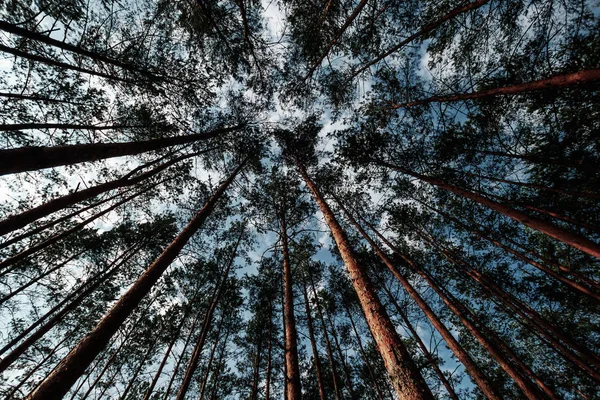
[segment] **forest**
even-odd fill
[[[0,399],[223,400],[468,400],[473,399],[600,400],[600,1],[589,0],[0,0]]]

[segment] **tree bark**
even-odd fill
[[[307,293],[306,284],[304,281],[303,288],[303,293],[305,305],[305,311],[307,319],[307,324],[315,366],[318,388],[319,392],[319,396],[321,400],[326,400],[326,396],[324,387],[321,369],[321,365],[316,342],[314,333],[313,324],[310,307],[308,296]]]
[[[240,130],[244,125],[238,125],[233,127],[216,129],[211,131],[189,135],[170,137],[141,141],[118,143],[97,143],[46,147],[42,146],[34,147],[29,146],[12,149],[0,150],[0,175],[10,174],[47,168],[68,165],[142,153],[182,144],[186,144],[209,139],[225,133]]]
[[[269,320],[268,340],[267,357],[266,377],[265,382],[265,400],[271,400],[270,395],[271,378],[272,368],[272,331],[273,327],[272,320],[272,307],[270,307]]]
[[[133,129],[134,128],[150,128],[150,126],[140,125],[87,125],[63,123],[22,123],[20,124],[0,124],[0,131],[14,131],[35,129],[39,130],[44,129],[83,130],[99,131],[108,130]]]
[[[352,74],[348,80],[349,82],[351,80],[371,66],[377,63],[399,50],[419,37],[427,35],[447,21],[452,19],[461,14],[479,8],[489,2],[491,0],[479,0],[457,7],[441,18],[423,27],[418,31],[391,48],[355,71]]]
[[[286,390],[288,400],[301,400],[301,391],[300,374],[298,362],[297,337],[296,325],[294,311],[294,299],[291,266],[288,245],[287,227],[285,216],[285,206],[279,215],[281,234],[283,261],[284,295],[285,319],[285,326],[286,334],[285,338],[286,346],[285,352],[286,374]]]
[[[512,208],[456,186],[446,183],[440,179],[422,175],[399,166],[382,161],[376,161],[378,165],[384,166],[398,171],[473,201],[494,210],[531,228],[539,231],[555,239],[571,246],[595,257],[600,259],[600,245],[582,236],[567,231],[548,222],[530,216]]]
[[[346,208],[342,205],[341,201],[336,200],[350,221],[368,243],[394,276],[423,312],[445,341],[448,346],[464,366],[466,371],[484,394],[489,399],[501,400],[501,396],[496,391],[480,368],[454,337],[449,330],[425,301],[420,294],[410,283],[407,278],[403,275],[389,258],[353,217]],[[530,391],[526,385],[524,392],[530,400],[538,400],[537,394]]]
[[[600,69],[588,69],[570,73],[553,76],[553,77],[525,83],[474,92],[448,96],[436,96],[425,99],[399,104],[393,104],[388,107],[392,109],[405,108],[437,102],[443,103],[476,99],[495,96],[514,95],[542,90],[555,89],[573,86],[583,88],[587,85],[600,80]]]
[[[354,399],[355,397],[352,385],[352,381],[345,360],[345,358],[341,349],[337,335],[335,327],[330,316],[329,311],[326,315],[330,327],[332,331],[332,336],[334,340],[335,346],[337,350],[344,373],[346,381],[346,383],[351,399]]]
[[[213,315],[226,287],[227,282],[229,278],[229,272],[235,261],[239,245],[244,235],[243,229],[240,233],[224,272],[223,276],[214,293],[212,302],[205,315],[202,329],[189,361],[184,377],[176,397],[176,400],[184,400],[192,380],[193,375],[197,368],[200,357],[207,337],[211,327]]]
[[[312,193],[320,208],[330,229],[348,271],[370,329],[374,336],[380,353],[383,359],[387,371],[398,396],[403,399],[410,400],[424,399],[433,400],[433,396],[425,381],[418,370],[408,351],[396,331],[383,305],[377,295],[374,287],[364,268],[360,265],[345,233],[337,221],[332,211],[315,184],[310,178],[303,164],[297,161],[298,168],[307,186]]]
[[[205,391],[207,386],[214,358],[215,353],[219,343],[221,334],[222,324],[224,320],[224,314],[222,314],[220,320],[217,330],[215,340],[210,352],[205,374],[200,389],[199,400],[203,400]]]
[[[259,371],[260,365],[260,357],[262,350],[262,337],[259,337],[258,340],[253,368],[253,378],[250,399],[253,400],[257,400],[258,398]]]
[[[181,161],[202,153],[200,152],[195,152],[195,153],[183,155],[160,165],[149,171],[135,177],[131,177],[135,170],[124,176],[118,179],[104,183],[51,200],[37,207],[28,210],[0,221],[0,235],[4,235],[18,229],[20,229],[37,220],[56,212],[72,206],[80,202],[85,201],[106,192],[120,188],[133,186],[150,178]]]
[[[118,301],[92,331],[62,360],[57,368],[30,394],[26,398],[27,400],[60,399],[85,370],[93,360],[104,348],[114,334],[152,288],[192,236],[203,224],[220,198],[227,189],[245,163],[243,161],[219,187],[215,193],[210,197],[204,206],[179,235],[148,268]]]

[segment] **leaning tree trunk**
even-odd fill
[[[234,263],[239,245],[244,235],[243,229],[234,247],[220,283],[214,292],[213,299],[209,308],[206,313],[201,332],[193,351],[190,359],[182,382],[176,397],[177,400],[184,400],[188,390],[194,373],[195,372],[207,337],[211,327],[213,315],[226,287],[230,270]]]
[[[315,184],[309,176],[304,165],[297,161],[298,170],[312,193],[322,212],[333,236],[348,271],[354,287],[359,299],[368,324],[374,336],[385,366],[398,396],[403,399],[410,400],[424,399],[433,400],[433,395],[417,368],[408,351],[395,329],[383,305],[377,295],[374,287],[364,268],[360,265],[347,237],[332,211]]]
[[[519,94],[542,90],[562,88],[572,86],[576,86],[583,88],[587,85],[600,80],[600,69],[588,69],[566,74],[558,75],[545,79],[503,87],[449,96],[436,96],[425,99],[399,104],[393,104],[389,107],[393,109],[405,108],[437,102],[442,103],[484,98],[487,97]]]
[[[307,320],[307,324],[309,335],[315,366],[318,388],[319,392],[319,396],[321,400],[326,400],[326,396],[323,381],[322,375],[321,364],[316,343],[309,301],[306,288],[306,284],[304,281],[303,286],[303,293],[305,305],[305,311]]]
[[[93,161],[129,155],[133,155],[178,145],[191,143],[212,138],[225,133],[242,129],[242,124],[227,128],[221,128],[206,132],[189,135],[170,137],[141,141],[118,143],[99,143],[57,146],[49,147],[23,147],[12,149],[0,150],[0,175],[10,174],[47,168]]]
[[[244,161],[219,187],[215,193],[211,196],[203,207],[178,236],[148,268],[117,302],[98,324],[59,364],[51,374],[47,376],[35,390],[26,397],[27,400],[37,400],[60,399],[83,373],[93,360],[104,348],[114,334],[152,288],[189,240],[203,224],[206,219],[211,213],[217,202],[225,192],[245,163]]]
[[[285,335],[286,349],[285,353],[286,375],[286,386],[287,398],[290,400],[301,400],[301,391],[300,374],[298,362],[297,335],[294,310],[293,284],[292,279],[291,264],[288,246],[287,228],[285,216],[285,207],[279,214],[279,218],[281,226],[281,233],[283,260],[285,323],[286,337]]]
[[[207,386],[214,359],[215,353],[221,338],[222,325],[224,321],[224,314],[222,314],[217,329],[215,340],[210,352],[206,369],[202,382],[200,389],[199,400],[203,400],[205,391]]]
[[[414,172],[402,167],[379,160],[375,162],[379,165],[393,169],[463,197],[471,200],[496,211],[521,223],[531,228],[539,231],[555,239],[600,259],[600,245],[582,236],[565,230],[551,223],[530,216],[501,203],[496,202],[485,197],[461,188],[457,186],[449,184],[440,179],[427,176]]]

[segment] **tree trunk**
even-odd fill
[[[189,361],[184,377],[176,397],[177,400],[184,400],[192,380],[193,375],[197,368],[200,357],[207,337],[211,327],[213,315],[218,304],[222,296],[229,278],[229,272],[235,261],[237,253],[238,247],[244,235],[244,231],[242,230],[234,247],[220,282],[215,289],[212,302],[205,315],[202,329]]]
[[[389,107],[393,109],[405,108],[437,102],[443,103],[468,100],[496,96],[513,95],[542,90],[555,89],[573,86],[583,88],[592,83],[600,80],[600,69],[588,69],[566,74],[557,75],[552,77],[535,81],[497,88],[484,90],[476,92],[447,96],[436,96],[425,99],[399,104],[393,104]]]
[[[313,293],[317,310],[318,315],[321,323],[321,328],[323,332],[323,336],[325,341],[328,358],[331,367],[332,373],[332,381],[334,386],[334,390],[337,400],[342,400],[343,398],[339,385],[340,380],[337,373],[331,344],[327,330],[323,314],[318,296],[312,276],[310,275],[311,286]]]
[[[139,128],[140,129],[144,128],[148,129],[151,126],[139,125],[85,125],[79,124],[57,123],[24,123],[20,124],[0,124],[0,131],[15,131],[35,129],[39,130],[44,129],[82,130],[102,131]]]
[[[344,373],[346,381],[346,383],[351,399],[354,399],[355,397],[352,385],[352,382],[348,368],[346,364],[346,361],[340,346],[335,327],[330,316],[329,311],[326,315],[329,325],[332,331],[332,336],[334,340],[335,346],[337,350]]]
[[[301,163],[297,162],[299,170],[307,186],[312,193],[320,208],[330,229],[348,271],[354,287],[359,299],[368,324],[375,338],[380,353],[383,359],[387,371],[398,396],[403,399],[412,400],[422,399],[433,400],[433,396],[425,381],[419,372],[407,349],[397,333],[383,305],[377,295],[372,283],[363,267],[358,264],[356,256],[343,230],[337,221],[331,209]]]
[[[326,396],[323,381],[321,369],[321,365],[316,342],[314,333],[313,324],[308,296],[307,294],[306,283],[303,283],[303,293],[305,304],[305,311],[307,319],[307,324],[313,355],[315,366],[318,388],[319,392],[319,396],[321,400],[326,400]]]
[[[368,0],[361,0],[352,13],[346,20],[343,26],[335,33],[334,37],[327,46],[325,50],[319,57],[317,61],[314,62],[307,73],[302,80],[304,82],[311,77],[314,72],[316,68],[320,66],[322,62],[328,55],[333,47],[338,41],[347,29],[352,23],[367,4]]]
[[[425,301],[420,294],[410,283],[383,251],[359,224],[339,200],[336,200],[350,221],[368,243],[394,276],[401,284],[406,291],[423,312],[445,341],[447,345],[461,362],[473,380],[488,399],[502,400],[501,398],[479,367],[467,352],[454,337],[449,330]],[[524,392],[530,400],[538,400],[537,394],[525,387]]]
[[[452,10],[447,14],[441,18],[423,27],[418,31],[391,48],[355,71],[352,74],[348,80],[349,81],[353,79],[371,66],[381,61],[390,55],[394,53],[421,36],[425,36],[440,26],[447,21],[452,19],[461,14],[479,8],[489,2],[491,0],[479,0],[460,6]]]
[[[272,330],[273,326],[272,321],[272,302],[271,304],[269,318],[268,342],[267,355],[266,379],[265,382],[265,400],[271,400],[270,396],[270,392],[272,367]]]
[[[250,400],[258,400],[258,391],[260,363],[260,357],[262,350],[262,337],[259,337],[258,340],[253,368],[253,376]]]
[[[226,190],[245,163],[244,161],[219,187],[215,193],[210,197],[204,206],[179,235],[148,268],[118,301],[92,331],[63,359],[59,365],[26,399],[30,400],[55,399],[60,399],[85,370],[93,360],[104,348],[114,334],[163,274],[195,232],[202,226],[217,202]]]
[[[352,316],[350,311],[346,303],[343,303],[344,308],[348,316],[356,338],[361,356],[367,367],[369,374],[371,380],[375,388],[377,393],[380,400],[384,400],[384,396],[374,375],[373,368],[365,351],[359,334]]]
[[[509,361],[511,359],[518,364],[524,375],[530,376],[547,395],[553,400],[557,400],[552,391],[524,364],[520,360],[494,333],[493,336],[491,330],[485,329],[492,339],[489,341],[476,325],[467,317],[463,311],[464,307],[456,300],[446,295],[439,285],[418,265],[409,257],[397,248],[371,225],[366,220],[365,222],[369,227],[392,251],[396,256],[403,260],[417,273],[421,276],[438,295],[450,310],[460,319],[463,324],[469,331],[480,343],[483,347],[498,363],[505,372],[521,387],[530,388],[530,382],[524,379],[520,372],[511,365]],[[504,356],[499,348],[501,348],[508,360]],[[526,389],[530,391],[536,388]]]
[[[222,314],[220,320],[217,330],[215,340],[210,352],[205,374],[200,389],[199,400],[203,400],[204,395],[210,374],[215,353],[219,343],[220,339],[222,324],[224,320],[224,314]]]
[[[494,201],[477,194],[444,182],[440,179],[429,177],[383,161],[375,161],[380,165],[393,169],[463,197],[471,200],[496,211],[521,223],[531,228],[539,231],[557,240],[569,245],[595,257],[600,259],[600,245],[588,239],[577,234],[572,233],[545,221],[530,216],[503,204]]]
[[[567,160],[548,157],[525,154],[526,155],[518,154],[514,154],[503,152],[486,150],[464,149],[464,151],[478,153],[486,155],[510,158],[522,160],[534,163],[554,165],[578,169],[585,171],[592,171],[599,172],[600,169],[589,162],[584,160]]]
[[[0,222],[0,235],[4,235],[18,229],[20,229],[37,220],[58,211],[62,210],[111,190],[126,187],[130,187],[146,180],[156,175],[166,169],[185,159],[201,154],[201,152],[196,152],[191,154],[182,155],[136,177],[131,177],[135,170],[121,178],[107,182],[51,200],[39,206],[9,217]]]
[[[279,214],[281,233],[283,260],[284,293],[285,321],[285,326],[286,334],[285,338],[286,344],[285,354],[286,372],[287,376],[286,381],[286,390],[288,400],[301,400],[301,391],[300,374],[298,362],[297,337],[296,325],[294,311],[294,300],[292,276],[288,245],[287,228],[285,216],[285,207]]]
[[[240,130],[244,125],[238,125],[233,127],[216,129],[211,131],[189,135],[169,137],[141,141],[118,143],[97,143],[70,145],[47,147],[43,146],[33,147],[29,146],[12,149],[0,150],[0,175],[10,174],[47,168],[68,165],[142,153],[182,144],[186,144],[209,139],[225,133]]]
[[[72,105],[83,105],[83,103],[78,103],[67,100],[59,99],[55,99],[44,97],[33,95],[25,95],[20,93],[16,93],[0,92],[0,97],[3,97],[11,99],[25,100],[40,101],[50,103],[64,103]]]
[[[158,335],[157,335],[145,353],[134,373],[127,386],[121,395],[119,400],[126,400],[128,394],[144,366],[146,361],[154,349],[154,345],[155,346],[158,339]]]

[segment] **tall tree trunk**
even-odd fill
[[[45,129],[79,130],[103,131],[139,128],[151,128],[151,126],[141,125],[87,125],[63,123],[23,123],[21,124],[0,124],[0,131],[14,131],[34,129],[40,130]]]
[[[288,385],[287,382],[288,379],[286,358],[287,350],[287,342],[286,335],[287,337],[286,326],[285,303],[286,299],[285,298],[285,291],[282,286],[281,297],[281,304],[282,322],[283,350],[284,354],[283,359],[283,393],[284,400],[288,400],[288,393],[286,389]]]
[[[344,308],[348,316],[356,338],[361,356],[367,367],[369,374],[371,380],[374,386],[380,400],[384,400],[384,395],[380,388],[376,378],[375,377],[373,368],[369,360],[369,358],[364,348],[353,318],[347,305],[344,301],[343,304]]]
[[[20,93],[16,93],[0,92],[0,97],[3,97],[11,99],[25,100],[40,101],[50,103],[64,103],[72,105],[82,105],[85,103],[78,103],[67,100],[59,99],[55,99],[34,95],[25,95]]]
[[[378,160],[377,164],[393,169],[463,197],[471,200],[496,211],[521,223],[531,228],[539,231],[553,238],[600,259],[600,245],[582,236],[567,231],[546,221],[535,218],[505,205],[486,198],[485,197],[445,182],[440,179],[427,176],[411,171],[402,167]]]
[[[258,340],[253,368],[253,377],[251,391],[250,400],[257,400],[258,398],[259,370],[260,372],[260,357],[262,350],[262,337],[259,337]]]
[[[500,396],[491,384],[488,379],[468,353],[454,337],[450,331],[439,318],[408,280],[399,270],[383,251],[360,225],[343,205],[341,201],[336,200],[350,221],[368,243],[394,276],[401,284],[406,291],[423,312],[445,341],[448,346],[464,366],[466,371],[488,399],[502,400]],[[523,390],[529,399],[534,400],[538,400],[537,392],[533,391],[525,384]]]
[[[283,261],[284,295],[285,319],[286,340],[285,358],[287,379],[286,380],[286,390],[288,400],[301,400],[301,391],[300,374],[298,362],[297,337],[296,325],[294,311],[294,299],[291,266],[288,245],[287,228],[285,215],[286,211],[284,206],[279,215],[281,234]]]
[[[146,361],[153,351],[158,339],[158,334],[154,339],[142,358],[139,363],[136,369],[127,386],[123,392],[120,396],[119,400],[126,400],[128,395],[141,371],[145,365]]]
[[[297,162],[298,169],[307,186],[312,193],[320,208],[330,229],[348,271],[354,287],[359,299],[368,324],[375,338],[380,353],[383,359],[387,371],[398,396],[403,399],[412,400],[422,399],[433,400],[433,396],[425,381],[418,370],[408,351],[396,331],[383,305],[378,297],[371,281],[363,267],[358,264],[357,258],[342,228],[337,221],[331,209],[301,163]]]
[[[367,4],[368,0],[361,0],[355,8],[351,14],[346,20],[342,27],[336,32],[333,38],[319,57],[312,65],[307,73],[302,80],[304,82],[311,77],[314,72],[316,68],[320,66],[322,62],[328,55],[335,44],[336,44],[347,29],[352,23]]]
[[[199,400],[203,400],[205,391],[208,383],[208,381],[212,367],[212,364],[214,360],[214,356],[219,343],[221,338],[221,332],[222,326],[224,319],[224,314],[222,314],[217,329],[215,340],[210,352],[205,374],[200,389]]]
[[[0,30],[29,39],[44,43],[60,49],[69,51],[81,55],[86,56],[94,60],[113,65],[128,71],[139,73],[151,80],[172,80],[173,78],[159,76],[134,65],[124,63],[118,60],[107,57],[106,55],[87,50],[78,46],[54,39],[42,33],[29,30],[5,21],[0,21]]]
[[[225,133],[240,130],[244,125],[239,125],[227,128],[221,128],[206,132],[188,135],[170,137],[140,141],[116,143],[96,143],[47,147],[43,146],[33,147],[29,146],[12,149],[0,150],[0,175],[10,174],[47,168],[93,161],[129,155],[133,155],[178,145],[191,143],[216,137]]]
[[[316,342],[314,333],[313,324],[310,307],[308,296],[307,293],[306,284],[304,281],[303,286],[303,293],[305,305],[305,311],[307,320],[307,324],[315,366],[318,388],[319,392],[319,396],[321,400],[326,400],[326,396],[324,387],[323,382],[322,374],[321,365]]]
[[[146,180],[156,175],[166,169],[185,159],[201,154],[201,152],[197,152],[190,154],[182,155],[136,177],[132,177],[137,168],[121,178],[97,185],[80,191],[76,191],[70,194],[53,199],[39,206],[9,217],[0,222],[0,235],[6,234],[15,230],[20,229],[37,220],[58,211],[62,210],[111,190],[126,187],[130,187]]]
[[[224,338],[223,344],[221,348],[217,364],[217,368],[216,373],[213,373],[213,382],[212,393],[209,400],[217,400],[217,396],[216,396],[219,385],[220,372],[224,369],[223,362],[226,353],[228,337],[230,332],[228,330]]]
[[[480,343],[486,351],[492,355],[504,371],[516,382],[521,382],[520,386],[529,387],[529,383],[523,379],[523,375],[531,377],[550,399],[557,399],[553,393],[526,365],[521,362],[519,357],[512,352],[496,335],[492,335],[491,330],[484,329],[491,339],[489,340],[472,321],[477,321],[477,319],[470,320],[463,311],[464,307],[461,306],[459,302],[447,295],[426,272],[409,257],[397,248],[371,225],[366,220],[365,222],[369,227],[392,251],[395,255],[406,262],[415,272],[419,274],[438,295],[450,310],[460,319],[463,324]],[[510,364],[511,359],[519,366],[520,371]],[[502,349],[508,358],[505,358],[500,349]]]
[[[457,7],[439,19],[422,27],[421,29],[377,57],[353,72],[348,81],[353,79],[371,66],[381,61],[390,55],[396,52],[419,37],[425,36],[443,24],[459,15],[478,8],[490,2],[490,0],[479,0]]]
[[[344,373],[347,387],[350,395],[350,398],[353,399],[355,398],[354,392],[353,390],[351,377],[348,369],[344,355],[341,348],[335,327],[330,316],[329,312],[327,312],[326,317],[332,332],[332,336],[334,340],[335,346],[337,350]]]
[[[192,236],[202,225],[211,212],[217,202],[229,186],[246,162],[242,162],[234,171],[219,187],[202,208],[178,236],[148,268],[118,301],[92,331],[64,358],[56,369],[30,394],[26,398],[27,400],[60,399],[85,370],[93,360],[104,348],[114,334],[152,288]]]
[[[488,294],[497,298],[507,307],[524,319],[527,325],[531,326],[533,332],[546,339],[551,345],[556,350],[575,365],[587,372],[590,377],[591,377],[600,383],[600,357],[596,354],[575,341],[554,325],[549,323],[530,307],[519,300],[511,294],[502,289],[489,279],[478,271],[473,268],[467,263],[444,248],[431,237],[420,234],[424,239],[439,251],[452,263],[467,273],[467,275],[480,284]]]
[[[600,69],[588,69],[566,74],[557,75],[550,78],[508,86],[469,93],[447,96],[436,96],[425,99],[399,104],[393,104],[389,107],[393,109],[405,108],[437,102],[442,103],[484,98],[493,96],[512,95],[542,90],[564,88],[564,87],[575,86],[582,88],[589,84],[600,80]]]
[[[197,368],[198,364],[206,339],[211,328],[212,320],[214,313],[226,287],[227,282],[229,278],[229,272],[235,261],[239,245],[244,235],[244,230],[242,229],[236,242],[220,282],[217,286],[213,295],[213,299],[210,306],[205,315],[202,329],[189,361],[184,377],[176,397],[177,400],[184,400],[192,380],[193,375]]]
[[[80,305],[84,299],[116,273],[119,268],[132,257],[137,253],[133,250],[128,254],[126,254],[136,246],[132,246],[114,261],[108,269],[99,272],[80,286],[26,329],[8,343],[0,350],[0,354],[4,354],[9,349],[18,343],[39,326],[35,332],[16,347],[8,354],[0,360],[0,373],[5,370],[35,343],[61,321],[65,315],[76,309]],[[44,322],[50,316],[51,318]]]
[[[333,356],[333,352],[326,326],[325,321],[316,289],[312,275],[309,270],[309,275],[318,315],[321,323],[321,328],[323,332],[323,336],[325,341],[328,358],[331,367],[332,375],[332,380],[334,388],[335,395],[337,400],[342,400],[343,398],[339,385],[340,379],[339,379],[335,365],[335,361]]]
[[[272,368],[272,337],[273,331],[272,333],[273,328],[272,319],[272,302],[271,300],[270,305],[268,337],[267,358],[266,376],[265,383],[265,400],[271,400],[270,395],[271,378]]]

